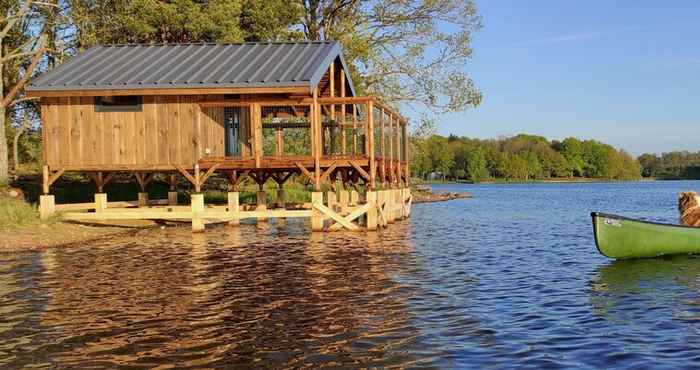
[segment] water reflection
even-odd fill
[[[55,249],[38,254],[31,268],[36,274],[30,278],[37,286],[23,288],[21,279],[10,280],[3,276],[1,296],[9,300],[14,291],[40,293],[41,297],[14,301],[35,305],[19,309],[21,316],[4,315],[3,337],[19,339],[12,342],[3,340],[2,364],[19,367],[29,364],[79,367],[128,365],[138,367],[173,365],[256,368],[262,365],[274,367],[298,367],[408,364],[418,360],[405,349],[417,344],[420,332],[415,326],[406,304],[413,291],[396,279],[410,263],[412,248],[405,238],[354,233],[308,234],[305,225],[288,221],[283,224],[270,223],[232,228],[215,228],[203,234],[192,234],[186,229],[161,230],[142,233],[136,237],[111,244],[103,242],[85,248]],[[11,264],[3,267],[9,271],[22,271],[20,267]],[[410,231],[406,224],[400,232],[404,235]],[[1,305],[7,314],[13,305]]]

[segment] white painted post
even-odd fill
[[[311,196],[312,206],[312,212],[311,221],[312,231],[323,231],[323,216],[321,212],[316,209],[313,205],[318,203],[323,204],[323,192],[312,192]]]
[[[204,199],[203,194],[200,193],[196,194],[192,194],[191,197],[192,223],[192,232],[203,232],[205,229],[204,221],[201,217],[201,213],[203,213],[204,209]]]
[[[45,220],[51,217],[55,212],[55,195],[41,195],[40,198],[39,210],[40,214],[40,219]]]
[[[267,209],[267,193],[264,191],[258,191],[257,194],[257,202],[256,211],[266,211]],[[267,218],[263,216],[264,217],[258,217],[257,220],[259,222],[263,222],[267,221]]]
[[[107,209],[108,203],[107,193],[96,193],[94,194],[95,204],[95,212],[102,212]]]
[[[366,199],[367,203],[371,205],[366,214],[366,221],[367,219],[366,226],[368,231],[377,230],[377,191],[367,191],[366,195]]]
[[[240,224],[240,219],[238,218],[240,209],[239,198],[239,192],[228,192],[227,196],[228,198],[228,212],[232,214],[232,217],[228,224],[230,226],[236,226]]]

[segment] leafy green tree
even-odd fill
[[[469,152],[467,162],[467,175],[470,181],[477,183],[481,182],[489,178],[489,172],[487,168],[487,164],[485,152],[481,147],[476,150]]]
[[[482,27],[474,0],[408,0],[404,1],[366,0],[302,0],[304,11],[301,22],[306,38],[313,40],[339,40],[345,47],[346,55],[352,66],[352,73],[360,91],[377,95],[387,102],[417,102],[436,112],[454,112],[478,105],[483,96],[462,67],[471,59],[472,52],[471,45],[472,34]]]

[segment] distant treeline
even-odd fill
[[[700,151],[695,153],[684,151],[674,151],[660,154],[662,155],[644,153],[637,158],[642,167],[642,176],[647,177],[670,180],[677,179],[700,179]]]
[[[423,178],[442,178],[480,182],[499,179],[518,181],[556,179],[567,179],[579,177],[622,180],[639,179],[641,170],[639,162],[623,150],[619,150],[607,144],[592,140],[581,140],[574,138],[568,138],[562,141],[550,141],[544,137],[522,134],[513,137],[484,140],[451,135],[447,137],[433,134],[427,135],[417,134],[412,139],[412,167],[413,175]]]

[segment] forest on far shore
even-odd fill
[[[522,181],[556,179],[592,178],[611,180],[637,180],[643,178],[651,178],[663,180],[692,179],[700,179],[700,152],[694,153],[683,151],[666,152],[660,155],[647,153],[635,158],[625,151],[595,140],[582,140],[572,137],[561,140],[549,140],[545,137],[525,134],[495,139],[480,139],[450,135],[446,137],[434,133],[434,126],[424,129],[419,128],[411,139],[412,176],[427,179],[443,179],[479,182],[499,180],[512,181]]]

